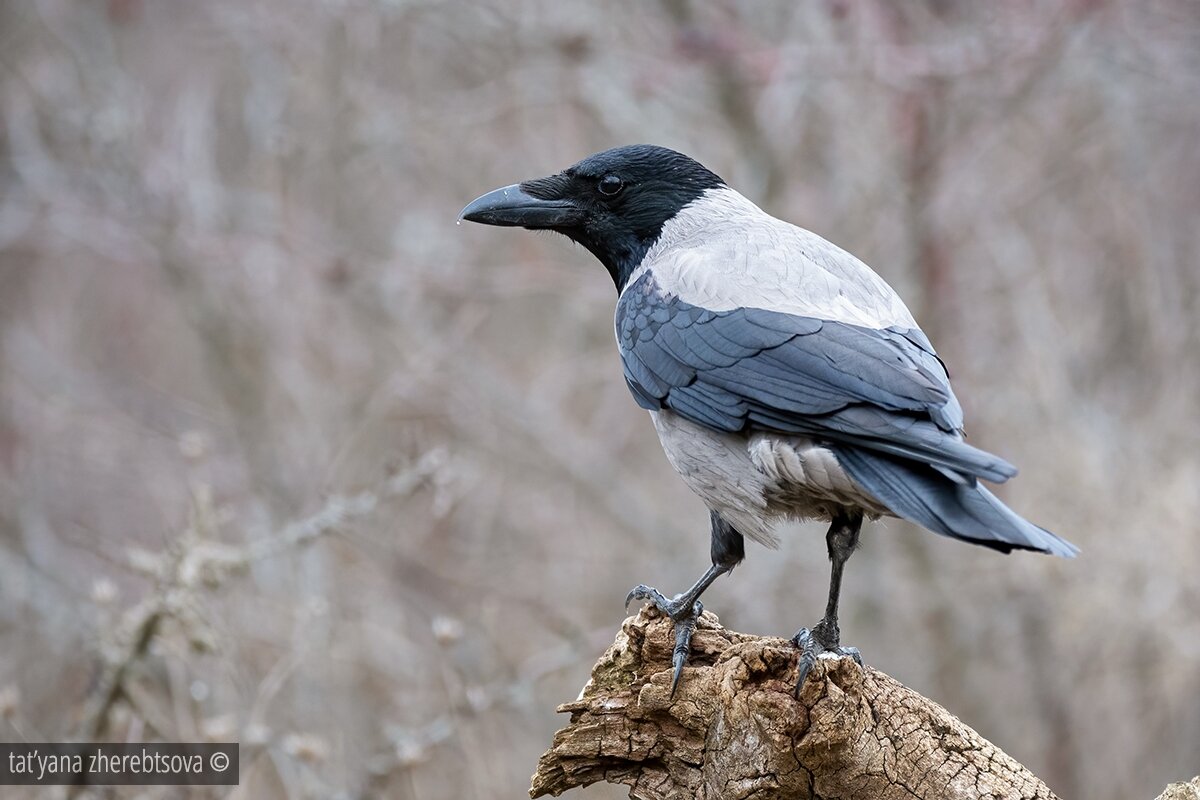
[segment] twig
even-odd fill
[[[442,466],[444,454],[432,450],[410,467],[394,476],[376,491],[366,491],[350,496],[332,495],[321,509],[310,516],[287,525],[276,534],[239,545],[224,544],[205,538],[216,525],[210,499],[205,492],[195,493],[193,517],[188,529],[163,554],[131,553],[131,561],[136,569],[154,575],[156,586],[151,595],[123,614],[115,638],[118,644],[105,655],[105,664],[81,728],[81,740],[94,741],[105,734],[114,705],[126,693],[125,684],[130,669],[146,654],[167,618],[177,618],[189,623],[198,621],[192,609],[192,596],[199,588],[216,589],[234,573],[245,571],[252,563],[305,546],[344,527],[347,523],[370,515],[382,501],[408,495]]]

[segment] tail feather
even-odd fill
[[[1079,551],[1074,545],[1048,531],[1025,520],[1009,508],[985,487],[977,483],[966,484],[954,482],[931,466],[862,448],[834,445],[834,450],[839,462],[851,478],[898,516],[923,526],[934,532],[1006,552],[1016,549],[1030,550],[1073,558]]]

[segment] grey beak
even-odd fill
[[[582,221],[581,210],[571,201],[562,199],[548,200],[535,197],[524,192],[518,183],[488,192],[467,205],[460,214],[459,219],[496,226],[517,226],[534,229],[549,229],[575,226]]]

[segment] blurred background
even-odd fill
[[[242,742],[241,787],[185,795],[248,798],[490,798],[524,796],[536,760],[621,621],[624,593],[638,581],[679,592],[708,565],[707,512],[669,468],[645,415],[628,397],[612,339],[612,282],[586,252],[557,237],[454,224],[460,207],[487,189],[557,170],[609,145],[653,141],[692,154],[770,212],[814,230],[862,257],[901,292],[951,368],[973,442],[1018,463],[1022,475],[1000,491],[1015,508],[1082,547],[1078,561],[994,554],[888,521],[869,526],[848,574],[842,628],[870,663],[943,704],[1071,799],[1149,798],[1200,769],[1200,6],[1189,0],[1030,0],[1016,3],[884,2],[645,3],[214,0],[8,0],[0,19],[0,739],[233,740]],[[744,564],[705,595],[707,606],[734,630],[787,636],[822,613],[828,574],[821,525],[788,527],[780,553],[752,547]],[[183,790],[151,789],[103,796],[177,797]],[[624,798],[624,790],[592,786],[579,797]]]

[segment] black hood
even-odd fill
[[[602,262],[620,290],[661,232],[664,224],[705,192],[726,185],[720,177],[692,159],[671,149],[650,145],[630,145],[597,153],[554,175],[529,180],[487,193],[464,208],[460,218],[484,224],[554,230],[583,245]]]

